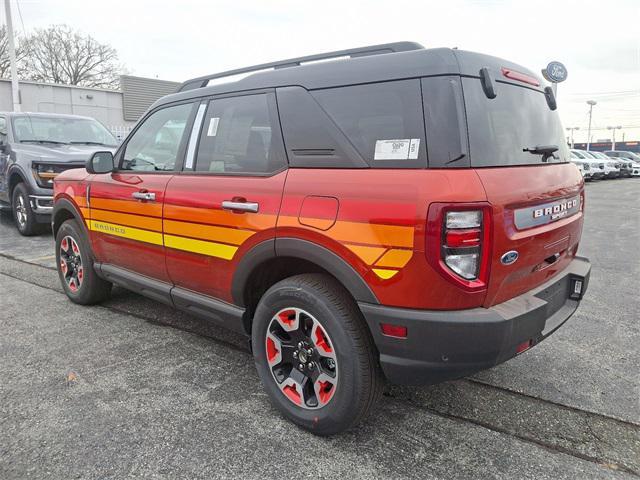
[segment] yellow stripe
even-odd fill
[[[197,240],[171,235],[164,235],[164,242],[166,247],[177,249],[220,258],[228,260],[231,260],[238,249],[238,247],[212,242]]]
[[[120,225],[125,224],[148,230],[153,230],[158,232],[162,232],[162,219],[155,217],[149,217],[102,210],[91,208],[91,218],[93,219]]]
[[[125,238],[159,245],[163,245],[162,234],[158,232],[152,232],[130,227],[92,220],[89,223],[91,230],[106,234]]]
[[[368,265],[372,264],[385,252],[385,248],[381,247],[365,246],[360,245],[344,244],[344,245],[361,259]]]
[[[208,225],[196,224],[185,222],[179,222],[165,219],[164,224],[164,232],[169,234],[184,235],[210,241],[216,241],[228,243],[236,245],[240,245],[255,233],[252,231]]]
[[[374,268],[373,271],[377,276],[384,280],[390,279],[391,278],[397,274],[399,272],[396,270],[391,270]]]
[[[414,252],[410,250],[390,249],[376,262],[376,266],[383,267],[390,267],[401,268],[405,266],[411,258]]]

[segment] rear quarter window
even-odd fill
[[[462,82],[466,107],[470,148],[471,166],[477,167],[521,165],[542,164],[542,155],[528,152],[523,149],[538,146],[557,145],[558,151],[554,153],[557,158],[549,157],[547,163],[568,162],[570,157],[564,136],[564,132],[557,112],[550,109],[542,92],[532,89],[501,82],[497,82],[497,96],[492,99],[487,98],[482,88],[480,80],[476,78],[463,78]]]
[[[427,155],[424,134],[424,123],[420,85],[420,81],[415,79],[362,85],[358,85],[312,91],[311,95],[352,144],[367,163],[374,168],[422,168],[426,166]]]

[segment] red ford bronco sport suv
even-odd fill
[[[274,405],[293,422],[322,436],[339,432],[362,420],[379,396],[384,379],[399,384],[427,384],[466,376],[514,357],[546,338],[574,313],[586,289],[590,270],[589,260],[576,256],[583,223],[584,194],[582,176],[570,160],[552,90],[534,73],[499,58],[453,49],[428,49],[406,42],[329,53],[265,64],[187,81],[175,93],[156,101],[116,152],[96,152],[84,170],[70,170],[56,177],[53,223],[60,280],[69,298],[76,303],[91,304],[106,299],[114,283],[250,336],[257,371]],[[251,73],[238,81],[208,82]]]

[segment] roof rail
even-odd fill
[[[261,64],[199,77],[185,81],[178,87],[177,92],[180,92],[205,87],[210,80],[259,71],[271,69],[279,69],[299,66],[304,63],[324,60],[328,60],[343,57],[358,57],[423,49],[423,46],[415,42],[405,42],[407,41],[375,45],[351,49],[342,50],[289,59],[270,63]]]

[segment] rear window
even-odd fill
[[[544,94],[539,91],[497,81],[497,96],[493,99],[488,99],[483,90],[479,79],[465,77],[462,81],[466,106],[470,146],[471,166],[478,167],[541,164],[544,154],[534,153],[525,150],[540,146],[554,145],[558,147],[554,157],[547,157],[547,163],[569,162],[569,151],[565,142],[564,133],[558,114],[549,108]]]
[[[424,136],[424,123],[419,80],[405,80],[364,85],[360,85],[311,91],[311,94],[371,167],[413,168],[426,167],[426,150]]]

